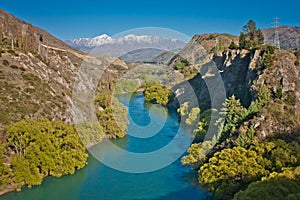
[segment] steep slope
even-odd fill
[[[220,50],[205,56],[204,50],[191,42],[184,50],[188,55],[182,54],[180,59],[187,58],[190,63],[199,65],[200,74],[186,82],[172,88],[178,97],[189,104],[181,105],[179,110],[182,118],[189,119],[197,105],[191,104],[191,95],[194,91],[201,109],[200,120],[193,123],[196,136],[195,142],[188,150],[188,155],[183,157],[182,164],[191,166],[198,170],[198,176],[199,184],[211,191],[217,199],[257,199],[264,195],[271,199],[284,198],[291,193],[291,197],[297,197],[299,189],[299,173],[300,155],[299,151],[300,137],[300,119],[299,115],[300,97],[299,82],[300,64],[300,51],[284,50],[279,50],[274,47],[266,45],[260,45],[254,50]],[[223,91],[219,84],[223,84],[227,99],[219,101],[217,105],[212,105]],[[172,104],[179,108],[178,104]]]
[[[4,11],[0,9],[0,27],[2,34],[0,35],[1,47],[0,67],[1,101],[1,114],[0,122],[2,129],[7,124],[18,121],[25,118],[31,117],[35,118],[43,116],[53,119],[60,119],[67,122],[72,122],[71,116],[72,110],[72,92],[75,78],[82,64],[91,62],[91,64],[100,67],[104,67],[102,63],[106,62],[110,66],[111,70],[106,70],[105,74],[109,73],[111,81],[113,81],[114,75],[127,68],[126,63],[118,59],[111,57],[104,57],[102,56],[94,57],[78,51],[67,45],[47,32],[23,21],[18,19]],[[102,82],[107,82],[107,76],[103,75]],[[102,72],[106,69],[102,68]],[[101,76],[101,68],[99,72]]]
[[[283,26],[278,28],[280,43],[281,48],[286,50],[288,49],[292,50],[296,49],[300,49],[300,27],[295,27]],[[275,36],[275,28],[271,28],[267,29],[263,29],[262,31],[264,35],[265,39],[265,43],[268,44],[273,45]]]

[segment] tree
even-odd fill
[[[295,168],[289,168],[285,169],[282,173],[273,173],[269,178],[265,178],[261,181],[258,181],[250,184],[246,190],[238,192],[234,197],[235,200],[244,200],[259,199],[263,196],[264,199],[295,199],[295,200],[300,198],[300,167]]]
[[[220,142],[224,141],[228,138],[232,136],[236,130],[241,124],[244,121],[248,114],[247,109],[242,106],[239,99],[235,99],[237,98],[233,95],[233,96],[225,100],[224,107],[222,110],[221,114],[224,116],[225,120],[225,124],[223,128],[220,140]]]
[[[188,115],[189,111],[189,102],[185,102],[179,106],[181,107],[177,109],[178,114],[182,117],[186,117],[184,116]]]
[[[256,33],[258,45],[260,45],[264,44],[264,37],[262,32],[259,28]]]
[[[208,163],[204,164],[199,171],[199,181],[201,185],[205,186],[216,195],[217,199],[231,199],[235,193],[244,188],[248,184],[254,181],[258,180],[269,173],[260,163],[261,155],[257,154],[255,151],[246,149],[241,147],[235,147],[231,149],[224,149],[220,152],[215,153],[213,157],[209,159]]]
[[[200,112],[200,108],[196,107],[194,108],[192,108],[189,114],[187,120],[186,118],[185,122],[187,125],[191,125],[195,123],[197,120]]]
[[[238,49],[240,47],[233,42],[235,41],[232,41],[229,46],[229,49]]]
[[[41,184],[43,177],[50,175],[53,176],[59,177],[66,174],[74,174],[75,169],[79,169],[85,166],[88,155],[85,151],[85,147],[81,143],[80,139],[73,126],[64,123],[60,121],[51,121],[42,118],[37,121],[32,119],[28,120],[23,120],[9,126],[4,134],[8,139],[8,145],[13,153],[11,153],[11,160],[12,180],[17,186],[20,189],[23,184],[27,184],[28,186]]]
[[[246,40],[246,35],[245,34],[241,32],[239,38],[239,45],[240,49],[244,49],[248,48]]]
[[[250,40],[254,40],[256,33],[256,24],[253,20],[249,20],[246,25],[243,26],[243,32],[247,35],[248,35]]]
[[[211,141],[204,141],[206,142],[192,144],[190,148],[188,150],[188,155],[184,156],[181,160],[182,164],[184,165],[188,165],[198,168],[202,162],[203,163],[206,159],[206,155],[209,153],[213,146]]]
[[[150,85],[146,86],[146,88],[144,92],[145,97],[145,101],[146,101],[163,105],[167,105],[168,102],[172,95],[172,91],[168,88],[162,85],[156,84],[152,85]]]
[[[243,26],[243,31],[240,35],[239,40],[240,48],[242,49],[246,49],[251,50],[249,49],[255,48],[259,45],[263,44],[264,42],[264,37],[262,32],[259,28],[257,31],[256,23],[252,20],[249,20],[246,25]]]

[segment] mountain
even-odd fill
[[[280,43],[280,45],[282,49],[289,49],[291,50],[296,49],[300,49],[300,27],[298,26],[282,26],[278,28]],[[268,44],[273,45],[275,36],[275,28],[271,28],[267,29],[263,29],[262,31],[264,35],[265,39],[265,43]]]
[[[119,57],[127,61],[132,62],[138,62],[147,61],[163,53],[164,52],[182,48],[186,44],[180,40],[174,39],[167,39],[157,36],[149,36],[143,35],[139,36],[131,34],[123,37],[117,38],[113,38],[105,34],[92,38],[82,38],[74,40],[67,40],[66,43],[75,48],[86,52],[90,52],[94,54],[99,54],[103,55]]]

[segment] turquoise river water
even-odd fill
[[[73,175],[69,175],[58,178],[49,177],[45,178],[41,186],[33,187],[29,189],[24,187],[21,192],[11,192],[4,195],[0,196],[0,200],[75,200],[88,199],[111,200],[197,200],[204,199],[209,195],[197,185],[197,172],[182,166],[179,159],[168,166],[157,171],[145,173],[127,173],[116,170],[106,166],[90,155],[88,161],[88,165],[84,168],[78,171]],[[118,97],[120,101],[128,107],[131,123],[128,128],[128,135],[123,139],[118,139],[113,142],[125,150],[133,152],[147,152],[161,148],[167,144],[173,139],[179,128],[178,116],[176,112],[158,107],[149,115],[149,108],[154,105],[144,103],[144,98],[142,94],[131,97],[128,95],[123,95]],[[166,121],[163,127],[158,134],[148,138],[139,138],[135,137],[130,134],[136,131],[133,125],[133,121],[140,126],[146,126],[150,123],[155,123],[161,121],[166,115]],[[92,148],[95,152],[101,143]],[[136,133],[133,134],[146,134],[146,132]],[[175,148],[181,148],[178,144]],[[151,115],[152,121],[150,120]]]

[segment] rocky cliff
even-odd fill
[[[262,48],[257,50],[247,51],[249,50],[230,50],[228,49],[209,54],[206,59],[206,63],[200,65],[199,72],[195,77],[187,82],[176,85],[173,89],[182,102],[190,101],[190,94],[194,91],[198,99],[201,110],[206,110],[212,106],[212,100],[216,101],[216,96],[211,95],[221,93],[223,87],[227,98],[234,95],[238,98],[245,107],[248,107],[252,101],[256,99],[259,88],[264,85],[271,91],[271,102],[270,106],[259,113],[258,117],[251,121],[257,129],[261,138],[263,138],[270,134],[291,133],[295,131],[300,126],[299,109],[300,104],[299,87],[300,82],[299,75],[300,70],[299,63],[299,59],[300,55],[299,51],[276,50],[273,56],[272,64],[267,68],[264,64],[265,54],[266,50]],[[172,105],[178,107],[178,102]],[[217,104],[218,108],[222,108],[220,104]],[[192,86],[193,91],[188,87]],[[222,79],[217,79],[218,75]],[[209,84],[211,88],[207,88]]]

